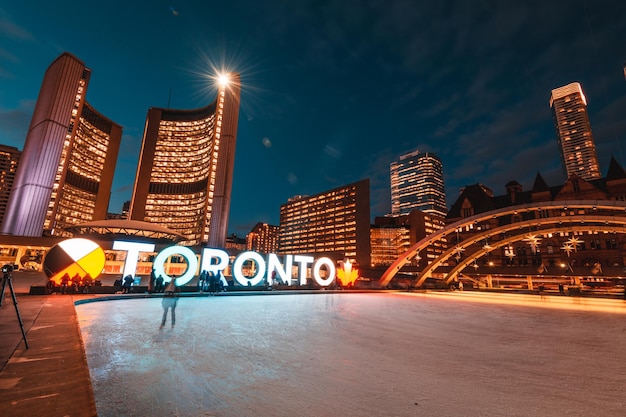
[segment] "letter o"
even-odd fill
[[[177,286],[181,286],[189,282],[194,277],[198,267],[198,260],[195,254],[190,248],[183,246],[170,246],[158,253],[153,262],[153,268],[157,277],[160,275],[164,278],[165,282],[171,281],[172,277],[166,274],[164,268],[165,261],[171,256],[176,254],[182,256],[187,261],[188,267],[183,275],[177,278],[176,282]]]
[[[237,282],[243,286],[256,286],[262,281],[266,271],[266,265],[265,261],[261,255],[255,252],[247,251],[240,254],[235,260],[233,264],[233,275]],[[248,278],[243,275],[242,268],[246,260],[253,260],[258,265],[258,272],[252,277]]]
[[[323,257],[318,259],[315,263],[313,267],[313,277],[317,284],[321,286],[327,286],[331,285],[335,278],[336,269],[333,261],[327,257]],[[320,274],[321,266],[324,265],[328,266],[329,276],[325,279],[323,279]]]

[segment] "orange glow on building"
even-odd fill
[[[292,198],[280,207],[280,232],[279,245],[281,254],[296,254],[301,253],[322,254],[336,260],[347,258],[354,259],[360,265],[370,265],[370,243],[369,230],[370,226],[369,185],[368,179],[308,197],[300,196]]]

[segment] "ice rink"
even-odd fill
[[[95,302],[77,306],[99,416],[425,416],[623,416],[626,412],[626,301],[514,295],[464,293],[287,294],[248,296],[183,297],[178,301],[176,328],[159,329],[162,314],[161,299],[155,298]]]

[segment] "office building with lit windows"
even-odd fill
[[[390,164],[391,193],[391,208],[394,215],[406,214],[414,210],[435,214],[445,217],[447,212],[442,163],[438,156],[432,153],[423,153],[415,151],[401,156],[399,160]]]
[[[336,261],[347,259],[354,260],[361,266],[370,266],[370,203],[369,180],[364,180],[311,196],[299,196],[289,199],[286,204],[281,205],[280,212],[280,221],[279,244],[281,254],[315,254],[319,256],[327,256]]]
[[[72,236],[63,229],[73,225],[106,218],[114,172],[122,134],[122,127],[97,112],[85,99],[91,72],[80,60],[68,53],[63,53],[50,65],[45,74],[28,132],[0,233],[19,236]]]
[[[240,97],[240,80],[238,74],[229,74],[228,82],[220,83],[215,101],[205,107],[192,110],[181,110],[161,108],[149,108],[130,209],[130,219],[160,224],[185,236],[185,245],[203,245],[223,248],[226,240],[231,194]]]
[[[0,225],[2,223],[7,206],[9,197],[14,183],[15,175],[21,154],[21,151],[14,147],[4,145],[0,145]]]
[[[576,82],[552,90],[550,102],[564,173],[567,179],[574,174],[586,180],[600,179],[602,177],[599,165],[587,110],[587,103],[580,84]]]
[[[270,225],[266,223],[257,223],[252,230],[246,237],[246,249],[252,251],[263,253],[277,253],[279,249],[278,241],[280,226]]]
[[[445,218],[437,214],[425,213],[418,210],[414,210],[406,214],[398,215],[389,215],[382,217],[376,217],[371,228],[371,263],[373,267],[384,266],[389,266],[401,255],[422,239],[445,227]],[[424,267],[444,252],[447,248],[447,241],[445,238],[434,242],[426,248],[415,258],[411,259],[410,265]]]

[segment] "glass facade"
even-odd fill
[[[445,224],[445,218],[436,214],[428,214],[415,209],[407,214],[397,215],[390,215],[375,218],[375,222],[371,230],[372,266],[389,266],[412,246],[421,240],[444,228]],[[444,252],[447,248],[447,239],[443,237],[432,241],[418,256],[410,260],[410,264],[416,266],[425,266]]]
[[[432,153],[422,153],[417,151],[401,156],[399,161],[393,162],[390,166],[391,188],[391,200],[392,214],[406,214],[413,210],[419,210],[426,213],[431,213],[445,216],[447,212],[442,164],[440,159]]]
[[[371,262],[372,266],[389,266],[401,255],[411,247],[410,234],[410,228],[406,226],[379,226],[373,225],[371,228]]]

